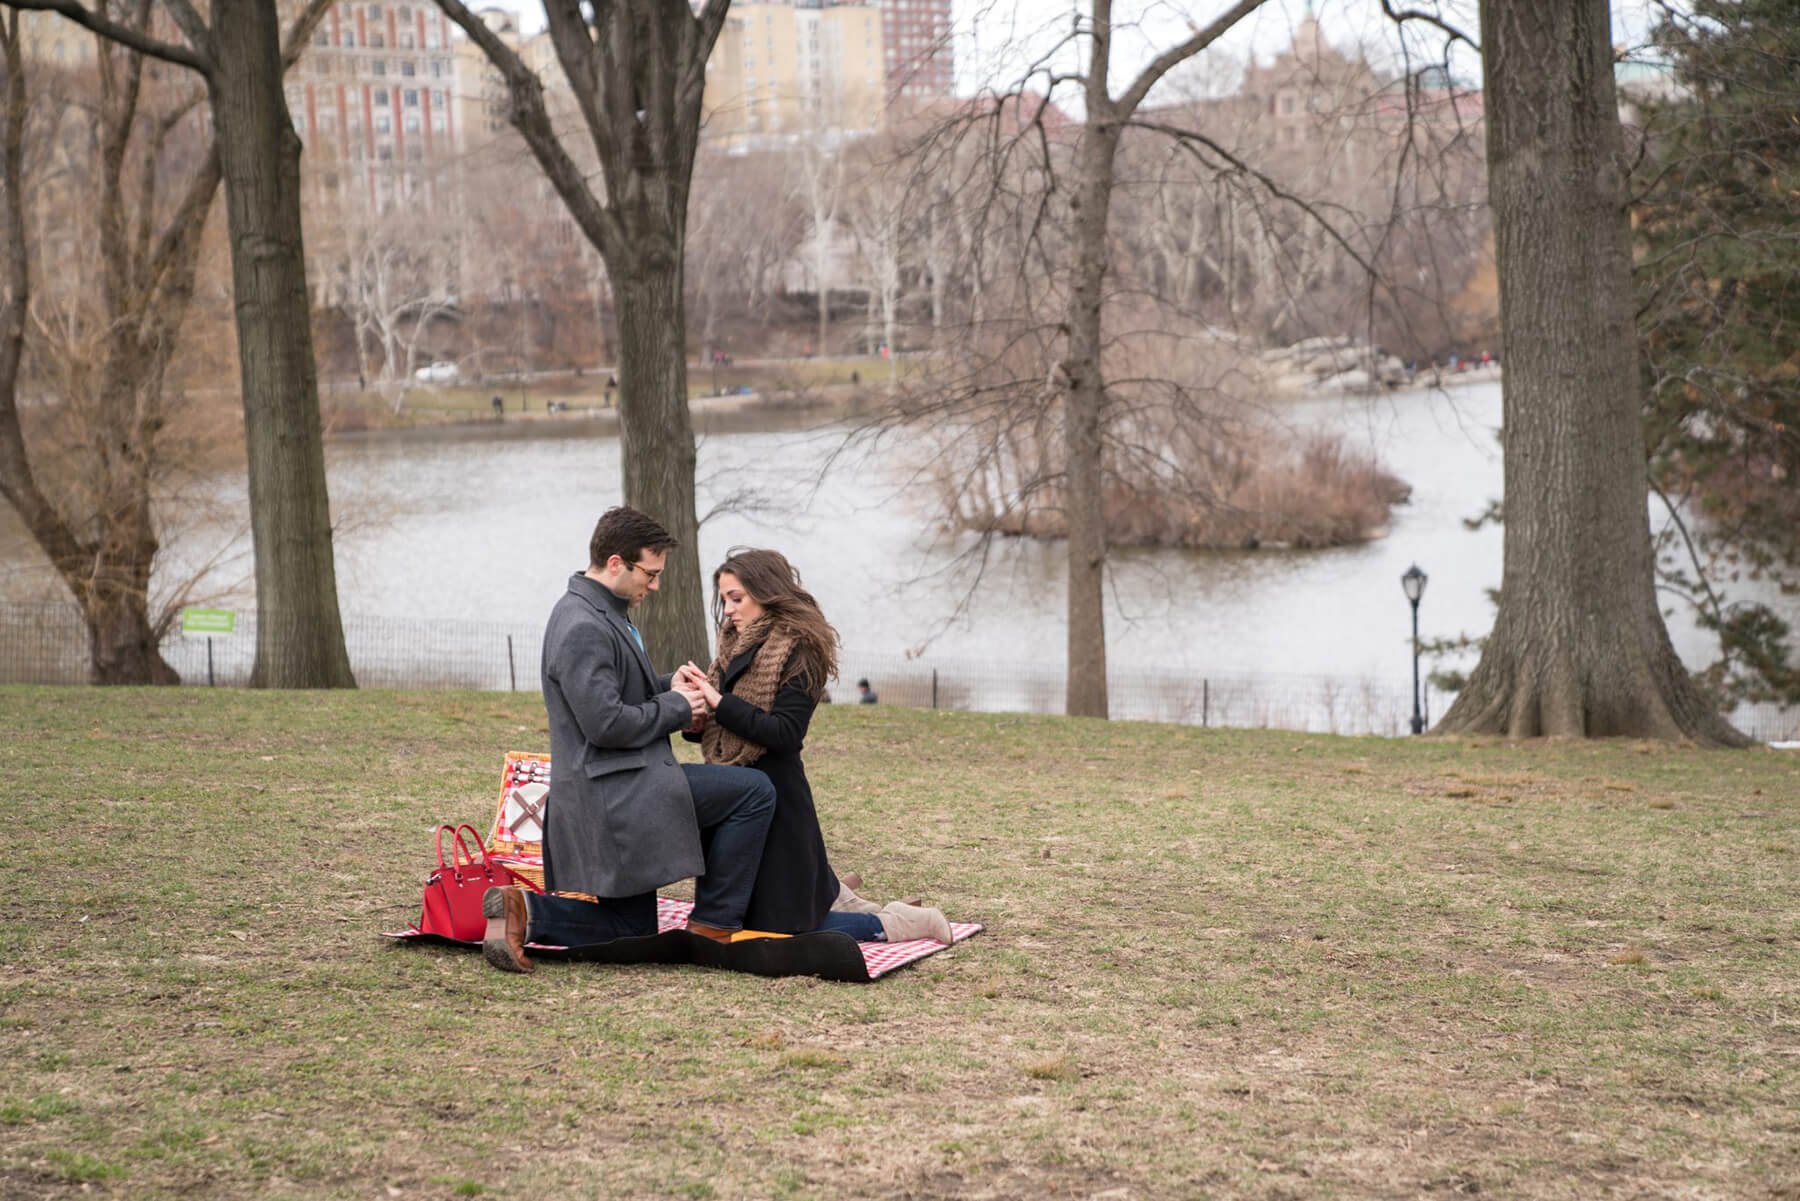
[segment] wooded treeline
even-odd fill
[[[1726,653],[1706,682],[1719,694],[1796,695],[1779,608],[1731,590],[1740,577],[1789,587],[1796,567],[1793,316],[1795,16],[1773,0],[1703,0],[1657,29],[1679,86],[1642,104],[1644,136],[1619,136],[1602,1],[1589,0],[1559,33],[1511,0],[1483,4],[1486,89],[1455,85],[1445,63],[1385,72],[1327,45],[1310,16],[1273,64],[1216,62],[1201,53],[1260,5],[1239,0],[1125,78],[1111,61],[1112,4],[1094,0],[1064,41],[1075,62],[1042,60],[1006,89],[897,118],[882,138],[709,155],[701,135],[702,71],[726,7],[623,0],[599,10],[549,6],[558,65],[575,101],[558,111],[541,80],[456,0],[440,1],[506,78],[515,145],[537,174],[521,186],[518,156],[465,194],[483,238],[455,240],[376,210],[347,225],[322,289],[310,288],[297,208],[301,155],[279,83],[325,3],[310,4],[282,37],[269,0],[206,17],[184,0],[89,8],[74,0],[7,0],[5,165],[6,308],[0,334],[0,483],[90,619],[97,680],[168,680],[154,649],[169,617],[149,608],[159,490],[184,459],[169,431],[184,379],[230,360],[182,355],[183,327],[233,317],[248,448],[259,611],[259,684],[349,684],[332,568],[309,301],[329,292],[353,332],[358,368],[396,403],[441,319],[495,297],[520,317],[513,348],[481,350],[533,366],[533,314],[592,321],[592,340],[619,369],[627,500],[658,513],[684,540],[648,632],[659,660],[704,655],[685,365],[691,350],[744,351],[772,316],[810,312],[802,348],[911,351],[924,370],[887,379],[891,419],[976,434],[951,503],[1070,538],[1070,709],[1105,714],[1102,589],[1108,545],[1151,497],[1253,520],[1241,468],[1258,435],[1243,406],[1264,387],[1257,351],[1325,333],[1415,358],[1473,349],[1507,326],[1508,570],[1499,625],[1453,724],[1518,733],[1670,732],[1724,742],[1668,651],[1648,563],[1700,605]],[[101,51],[83,99],[19,56],[19,9],[53,9],[95,32]],[[1576,406],[1541,428],[1549,446],[1585,445],[1581,471],[1553,480],[1515,451],[1550,412]],[[1625,517],[1647,470],[1677,518],[1659,547]],[[77,245],[46,232],[33,207],[79,196],[95,233]],[[1594,628],[1593,596],[1630,597],[1634,610],[1601,621],[1644,651],[1546,630]],[[204,255],[206,216],[224,183],[230,279]],[[1559,554],[1579,595],[1543,592],[1546,545],[1568,536]],[[1636,251],[1642,350],[1615,285]],[[1498,250],[1503,314],[1492,311],[1490,229],[1526,230]],[[1474,43],[1441,15],[1410,9],[1395,22]],[[1594,290],[1590,303],[1543,322],[1571,283]],[[1507,169],[1554,164],[1525,191],[1506,191]],[[1562,203],[1524,217],[1504,205],[1554,193]],[[84,270],[38,280],[51,252]],[[1551,345],[1576,328],[1587,350],[1572,359]],[[1533,120],[1538,143],[1493,144]],[[1536,70],[1542,95],[1510,90]],[[1586,377],[1578,396],[1547,383]]]

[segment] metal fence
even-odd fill
[[[1114,719],[1347,734],[1402,735],[1410,728],[1412,701],[1409,681],[1277,674],[1252,675],[1114,664],[1108,669],[1109,710]],[[344,629],[352,668],[361,688],[536,692],[542,626],[347,616]],[[845,654],[832,696],[837,703],[857,703],[856,681],[867,677],[882,704],[990,712],[1061,713],[1064,707],[1064,673],[1061,665]],[[0,683],[81,684],[88,680],[88,635],[72,606],[0,604]],[[188,686],[245,686],[254,661],[255,614],[240,613],[231,636],[171,633],[161,651]],[[1800,741],[1800,708],[1745,704],[1731,714],[1733,725],[1759,741]],[[1427,697],[1428,717],[1442,698]]]

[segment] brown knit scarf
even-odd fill
[[[781,685],[786,682],[782,672],[797,641],[794,631],[776,624],[772,616],[766,613],[741,631],[729,624],[720,632],[718,653],[707,674],[713,688],[723,691],[723,674],[731,662],[748,648],[758,647],[754,660],[733,685],[732,694],[765,712],[770,712]],[[765,747],[724,729],[715,717],[707,723],[700,740],[705,763],[744,766],[751,766],[767,752]]]

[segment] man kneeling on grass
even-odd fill
[[[550,800],[543,841],[546,892],[540,895],[516,888],[489,889],[482,904],[488,921],[483,947],[487,962],[504,971],[531,972],[525,942],[576,947],[658,932],[656,888],[697,876],[689,932],[723,942],[741,929],[777,797],[765,774],[744,766],[677,764],[668,737],[695,724],[706,703],[699,689],[654,670],[630,613],[658,588],[667,554],[678,542],[651,517],[625,506],[603,514],[591,536],[588,569],[574,575],[551,615],[544,637],[541,675],[552,753]]]

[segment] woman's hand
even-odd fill
[[[708,680],[707,673],[691,660],[678,668],[673,681],[677,687],[699,692],[704,700],[708,712],[717,707],[721,694]]]

